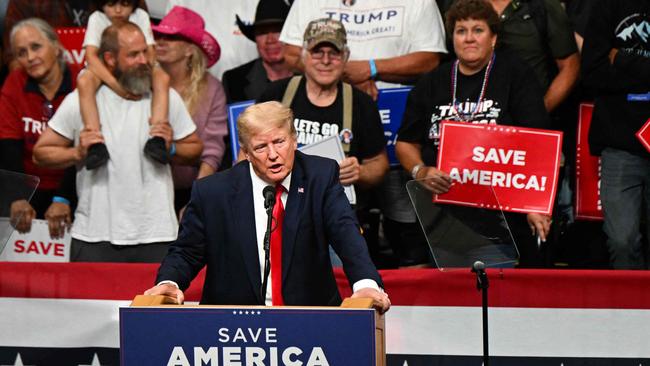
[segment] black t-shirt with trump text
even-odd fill
[[[338,84],[338,93],[334,102],[330,106],[322,107],[316,106],[308,99],[305,84],[305,78],[302,78],[290,107],[294,114],[294,122],[299,146],[307,145],[333,135],[337,135],[342,139],[350,139],[350,150],[349,155],[361,160],[378,155],[385,149],[386,143],[378,109],[370,97],[358,90],[353,88],[353,111],[351,131],[343,131],[343,110],[342,83]],[[261,96],[259,102],[263,102],[272,100],[281,101],[289,82],[290,78],[271,83]]]
[[[543,101],[543,91],[531,69],[522,62],[499,52],[495,57],[486,87],[485,95],[477,109],[476,104],[481,91],[485,74],[485,68],[478,73],[468,76],[458,73],[457,80],[457,102],[460,113],[456,114],[452,106],[453,93],[452,70],[454,62],[445,63],[422,77],[409,95],[401,127],[398,132],[398,141],[410,142],[420,144],[423,162],[429,166],[436,166],[439,141],[440,122],[444,120],[458,121],[469,120],[475,108],[476,110],[470,122],[477,124],[493,124],[540,128],[549,128],[550,122]]]

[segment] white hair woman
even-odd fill
[[[36,176],[41,180],[30,204],[26,199],[18,199],[12,202],[10,212],[12,223],[19,232],[30,232],[32,219],[46,217],[49,222],[51,235],[55,238],[61,236],[65,227],[70,225],[69,194],[65,199],[57,193],[64,174],[64,170],[39,168],[32,162],[32,150],[48,122],[66,95],[74,89],[77,71],[72,69],[63,60],[64,51],[54,30],[47,22],[38,18],[29,18],[16,23],[10,32],[10,43],[13,54],[20,67],[10,73],[3,86],[0,98],[0,168]]]

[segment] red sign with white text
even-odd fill
[[[599,194],[600,190],[600,158],[596,156],[591,155],[588,142],[588,136],[593,110],[593,104],[581,104],[579,110],[578,131],[577,135],[576,156],[576,219],[597,220],[602,220],[603,216],[602,207]]]
[[[438,169],[448,173],[453,179],[454,183],[448,192],[433,198],[435,202],[448,203],[515,212],[552,214],[561,157],[562,132],[500,125],[485,125],[451,122],[442,123],[438,162]]]
[[[56,29],[57,34],[62,45],[65,49],[64,55],[66,62],[80,66],[82,68],[85,62],[85,51],[83,48],[83,42],[85,35],[85,28],[81,27],[61,27]]]
[[[637,138],[648,151],[650,152],[650,120],[649,118],[639,131],[637,131],[636,136]]]

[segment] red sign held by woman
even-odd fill
[[[453,180],[453,185],[447,193],[434,197],[435,202],[448,203],[517,212],[530,212],[551,214],[556,191],[561,156],[562,132],[502,125],[482,125],[452,122],[443,122],[441,130],[441,137],[438,158],[438,169],[447,172]]]

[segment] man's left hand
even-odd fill
[[[169,149],[171,144],[173,140],[173,130],[171,126],[168,121],[164,121],[158,123],[152,124],[150,128],[150,135],[153,137],[160,137],[164,139],[166,144],[167,149]]]
[[[358,161],[356,157],[347,157],[341,161],[340,166],[340,180],[341,184],[345,185],[349,185],[354,184],[359,180],[361,171],[361,166]]]
[[[373,307],[382,314],[389,310],[391,303],[388,296],[385,292],[381,292],[373,288],[369,288],[360,289],[352,294],[351,298],[371,298],[373,301]]]

